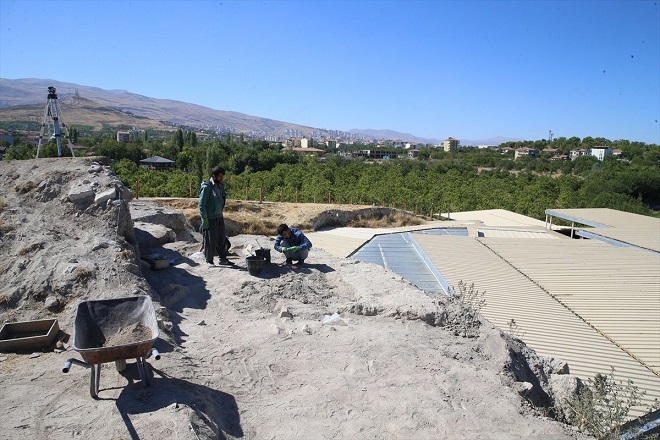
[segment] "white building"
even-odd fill
[[[605,157],[610,156],[614,153],[611,147],[607,146],[595,146],[590,149],[590,154],[595,157],[600,161],[604,160]]]

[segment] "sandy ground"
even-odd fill
[[[7,190],[0,200],[0,242],[3,259],[0,269],[0,314],[2,322],[55,317],[64,333],[72,335],[75,309],[79,301],[145,294],[153,298],[163,324],[155,344],[162,357],[149,359],[151,386],[145,387],[133,359],[120,374],[113,363],[102,364],[98,399],[90,397],[90,370],[74,365],[66,375],[61,370],[67,358],[81,359],[70,338],[62,346],[21,353],[0,353],[0,399],[5,414],[0,419],[0,438],[227,439],[553,439],[585,438],[570,428],[541,416],[544,410],[532,405],[543,393],[535,394],[539,379],[534,354],[453,299],[427,295],[397,275],[378,266],[333,257],[314,247],[304,268],[282,267],[283,256],[271,250],[272,261],[256,277],[247,271],[244,257],[258,247],[272,248],[272,236],[243,234],[232,238],[235,267],[209,267],[194,255],[200,243],[180,240],[137,250],[134,232],[127,228],[123,203],[75,204],[68,200],[72,189],[97,182],[97,192],[118,185],[112,174],[80,158],[0,163],[0,184]],[[141,269],[135,257],[156,252],[166,256],[171,266],[161,270]]]

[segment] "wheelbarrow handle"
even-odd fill
[[[148,358],[152,355],[153,355],[155,360],[160,360],[160,356],[161,357],[159,352],[156,348],[152,348],[147,354],[148,355],[144,358]]]
[[[91,368],[91,366],[85,362],[78,360],[79,359],[69,358],[71,359],[67,359],[62,370],[63,373],[68,373],[72,364],[73,364],[86,368]]]

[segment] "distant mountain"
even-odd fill
[[[52,80],[36,79],[19,79],[13,80],[0,78],[0,108],[37,104],[45,106],[47,98],[47,87],[55,86],[61,106],[63,100],[73,97],[80,97],[121,112],[173,125],[220,131],[231,131],[262,136],[273,135],[284,136],[287,129],[297,130],[309,136],[314,129],[306,126],[228,111],[214,110],[203,106],[172,100],[151,98],[121,90],[109,90]],[[72,118],[68,117],[69,124],[76,124]]]
[[[417,142],[425,144],[437,144],[441,142],[440,140],[431,138],[422,138],[409,133],[403,133],[387,129],[351,129],[347,131],[350,133],[359,135],[374,139],[382,139],[408,141]]]
[[[172,100],[152,98],[122,90],[110,90],[47,79],[10,79],[0,78],[0,119],[15,121],[41,121],[47,97],[47,87],[52,86],[57,89],[58,100],[62,108],[64,120],[71,126],[86,125],[97,127],[110,126],[114,127],[123,126],[154,129],[166,129],[176,125],[212,131],[235,132],[262,137],[271,136],[289,137],[294,133],[299,136],[311,136],[313,132],[330,135],[329,130],[322,129],[235,112],[212,109],[199,105]],[[445,139],[424,138],[408,133],[402,133],[385,129],[352,129],[344,133],[367,140],[385,139],[418,142],[426,144],[438,144]],[[514,138],[498,137],[474,141],[461,139],[461,145],[497,145],[502,142],[522,140]]]

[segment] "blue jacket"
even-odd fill
[[[302,249],[312,249],[312,244],[306,236],[298,229],[294,227],[290,227],[291,236],[288,240],[289,246],[298,246]],[[282,235],[277,235],[274,245],[274,249],[279,252],[283,252],[280,244],[283,239]]]

